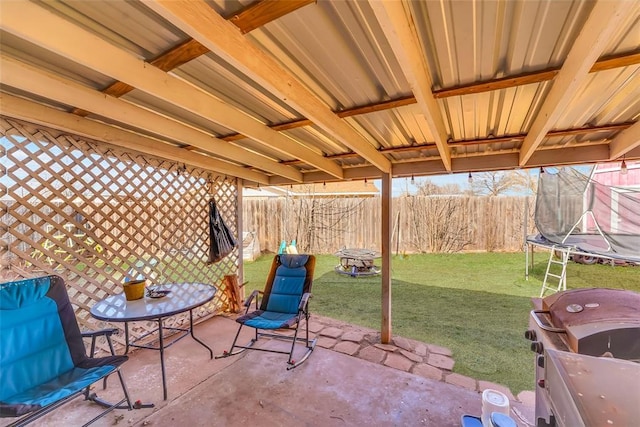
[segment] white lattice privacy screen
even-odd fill
[[[80,324],[92,328],[98,326],[88,313],[90,305],[108,295],[122,292],[121,285],[126,276],[144,275],[151,283],[196,282],[215,284],[219,290],[213,302],[193,312],[198,318],[221,310],[227,303],[220,283],[223,275],[237,273],[238,257],[237,250],[217,264],[207,265],[209,243],[208,226],[208,200],[214,196],[225,222],[236,236],[237,181],[196,169],[187,169],[184,165],[135,153],[130,153],[90,140],[0,117],[2,168],[0,172],[1,211],[2,215],[1,243],[2,281],[14,278],[56,274],[64,278]],[[154,325],[138,325],[133,334],[143,334]],[[184,318],[173,319],[174,325],[183,322]]]

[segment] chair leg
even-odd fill
[[[291,349],[289,354],[289,358],[287,363],[290,365],[295,365],[294,361],[292,360],[294,351],[299,329],[299,320],[296,324],[296,327],[292,341],[292,344]]]
[[[317,337],[310,341],[309,332],[309,315],[305,312],[304,320],[306,321],[304,337],[300,336],[300,320],[297,321],[293,337],[274,333],[269,333],[265,331],[260,332],[259,328],[254,328],[255,337],[246,345],[238,345],[237,341],[244,324],[240,324],[229,351],[224,350],[223,354],[214,357],[217,359],[223,358],[238,354],[249,349],[285,354],[289,355],[287,362],[287,370],[293,369],[301,364],[308,358],[315,347],[317,342]],[[287,340],[291,340],[291,347],[289,351],[270,350],[252,347],[258,340],[260,336]],[[297,341],[305,343],[306,351],[299,360],[294,361],[294,353]]]
[[[305,321],[306,339],[306,345],[308,349],[309,347],[309,317],[310,317],[308,313],[306,313],[305,316]]]
[[[287,370],[290,370],[302,364],[311,354],[315,348],[317,341],[317,337],[310,341],[309,338],[309,330],[308,321],[309,317],[307,314],[305,317],[306,326],[305,324],[305,340],[306,351],[301,358],[297,361],[292,361],[293,353],[297,339],[298,330],[300,326],[300,322],[296,325],[296,329],[293,340],[292,347],[288,363]],[[301,342],[304,339],[300,338]]]
[[[115,409],[124,409],[133,410],[134,406],[132,402],[121,371],[117,368],[116,372],[119,378],[121,386],[123,391],[124,397],[122,400],[115,404],[104,400],[95,393],[89,392],[89,387],[85,391],[85,400],[88,400],[106,408]],[[144,406],[139,407],[154,407],[154,404],[144,404]],[[127,403],[124,406],[123,403]]]
[[[118,369],[117,373],[126,401],[127,401],[128,409],[131,410],[133,409],[133,406],[128,390],[124,381],[124,378],[121,371]]]
[[[125,383],[123,375],[119,368],[116,371],[123,391],[124,397],[122,400],[115,405],[98,397],[96,393],[92,393],[89,385],[85,390],[84,394],[85,396],[85,400],[89,400],[106,408],[119,409],[126,409],[130,410],[144,408],[151,408],[155,406],[153,403],[140,403],[134,406]],[[106,338],[112,355],[116,355],[115,350],[110,336],[108,334]],[[90,354],[92,358],[95,353],[95,336],[92,338]],[[103,389],[106,389],[109,375],[104,377],[103,382]],[[127,405],[122,405],[125,401]]]
[[[237,345],[237,341],[239,337],[241,331],[244,325],[241,323],[235,336],[231,347],[229,351],[224,351],[222,355],[215,356],[215,359],[219,359],[239,354],[250,348],[258,339],[257,329],[255,338],[250,341],[247,345],[243,346]],[[236,347],[240,349],[236,351],[233,350]]]

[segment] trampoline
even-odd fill
[[[606,262],[636,265],[640,264],[640,191],[639,187],[605,185],[588,176],[572,168],[560,168],[557,173],[540,173],[536,200],[535,223],[540,234],[526,237],[526,278],[528,278],[530,253],[533,261],[533,247],[541,247],[551,251],[557,251],[565,253],[565,258],[584,263],[592,263],[602,260]]]

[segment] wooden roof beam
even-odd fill
[[[446,171],[439,158],[428,159],[416,161],[398,162],[393,164],[393,177],[440,175],[450,173],[461,173],[483,171],[495,171],[520,168],[519,163],[519,154],[516,150],[512,152],[496,152],[490,155],[476,156],[452,157],[452,171]],[[597,163],[609,161],[609,151],[607,142],[578,147],[566,147],[556,150],[541,150],[534,153],[527,168]],[[378,170],[370,166],[357,166],[344,168],[344,179],[348,180],[357,179],[377,179],[381,176]],[[315,171],[304,173],[304,183],[332,182],[337,180],[323,172]],[[270,180],[270,185],[287,185],[296,183],[274,175]],[[627,159],[640,159],[640,146],[628,152]]]
[[[245,33],[249,32],[315,1],[316,0],[259,0],[249,5],[238,12],[231,15],[227,19],[239,28],[241,32]],[[164,71],[170,71],[207,53],[209,49],[193,39],[189,39],[159,55],[149,63]],[[101,91],[116,97],[120,97],[136,88],[118,80]],[[88,112],[77,108],[72,111],[77,115],[87,116]]]
[[[193,39],[190,39],[162,54],[149,63],[164,71],[171,71],[179,66],[196,58],[210,51]],[[119,81],[117,81],[101,91],[104,93],[116,97],[120,97],[135,89],[135,87]],[[85,115],[89,113],[82,113],[83,110],[74,111],[75,114]]]
[[[441,99],[456,96],[474,94],[515,87],[527,84],[552,80],[557,74],[559,67],[535,72],[471,83],[467,85],[441,89],[433,92],[435,99]],[[414,104],[417,102],[415,97],[411,95],[380,102],[377,102],[338,111],[334,111],[337,116],[343,118],[372,113]],[[591,69],[590,73],[640,64],[640,53],[634,51],[612,56],[604,57],[598,60]],[[269,125],[274,130],[282,131],[312,125],[313,121],[306,119],[299,119],[282,123]],[[228,142],[247,138],[239,133],[220,137]]]
[[[640,120],[633,125],[624,130],[618,135],[614,139],[610,144],[610,149],[609,160],[615,160],[625,155],[635,148],[640,147]]]
[[[261,183],[267,184],[269,179],[267,175],[201,154],[193,153],[172,145],[129,131],[95,121],[49,107],[4,93],[0,93],[0,103],[3,115],[56,129],[92,139],[101,142],[178,162],[211,171]]]
[[[341,120],[330,110],[328,106],[271,57],[242,35],[240,31],[213,11],[209,5],[202,0],[198,1],[152,0],[145,3],[146,5],[208,48],[268,91],[299,112],[330,135],[359,154],[382,171],[389,172],[391,165],[389,160],[377,151],[373,145],[348,124]],[[247,133],[236,129],[240,133]]]
[[[285,156],[298,158],[319,169],[324,170],[337,177],[342,177],[342,170],[339,165],[291,138],[272,130],[258,121],[212,95],[197,88],[182,80],[146,63],[133,55],[123,50],[31,2],[8,2],[3,5],[2,29],[78,63],[133,86],[147,93],[210,121],[244,133],[252,139],[280,152]],[[22,22],[27,14],[31,18],[26,22]],[[235,27],[223,20],[225,24],[230,25],[237,31]]]
[[[527,136],[523,142],[520,153],[520,166],[526,165],[548,132],[556,122],[566,107],[585,81],[591,68],[608,44],[612,36],[633,5],[633,2],[614,2],[598,1],[595,5],[569,52],[567,58],[555,79],[550,90],[530,128]]]
[[[456,87],[442,89],[434,91],[434,95],[437,99],[465,95],[474,94],[509,88],[552,80],[558,73],[561,68],[552,68],[548,69],[514,76],[510,76],[478,82]],[[628,66],[640,64],[640,53],[633,51],[617,55],[604,57],[600,59],[593,65],[589,71],[590,73]]]
[[[311,3],[316,3],[316,0],[281,0],[277,1],[271,0],[262,0],[250,4],[246,7],[228,17],[227,20],[235,25],[244,34],[249,32]]]
[[[300,171],[228,143],[217,139],[211,135],[120,99],[105,96],[100,92],[53,74],[43,71],[0,53],[0,63],[3,84],[30,93],[68,105],[77,105],[96,114],[154,135],[162,135],[169,140],[177,141],[194,146],[203,151],[237,163],[250,165],[262,170],[289,177],[289,179],[302,180]]]
[[[445,169],[451,171],[451,154],[447,144],[448,136],[440,107],[432,92],[432,74],[421,50],[419,41],[417,37],[414,21],[410,11],[405,10],[405,3],[398,1],[370,1],[370,4],[383,31],[405,75],[411,86],[412,91],[423,114],[433,136]]]
[[[406,105],[410,105],[416,103],[416,99],[412,96],[408,96],[377,103],[373,103],[344,110],[334,111],[334,112],[338,117],[343,118],[396,108]],[[279,131],[284,131],[296,128],[313,125],[313,121],[306,119],[299,119],[282,123],[269,125],[273,129]],[[229,141],[233,141],[246,138],[246,136],[239,134],[232,134],[220,138]]]
[[[622,131],[633,126],[634,123],[625,122],[627,123],[611,124],[598,126],[569,129],[553,130],[547,133],[547,137],[575,136],[602,132]],[[521,141],[526,138],[526,134],[514,134],[495,137],[467,140],[451,141],[447,144],[451,147],[462,146],[470,146],[517,141]],[[380,152],[388,154],[406,152],[411,152],[435,148],[435,143],[423,143],[405,146],[381,148]],[[357,153],[348,152],[325,156],[331,159],[340,159],[358,157]],[[301,163],[299,160],[283,161],[282,164],[292,165]],[[544,146],[539,149],[557,149],[566,148],[565,146],[549,147]],[[636,146],[631,146],[629,150],[633,149]],[[623,154],[619,154],[618,157]]]

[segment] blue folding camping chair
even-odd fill
[[[129,409],[133,408],[122,374],[119,368],[129,357],[114,355],[110,337],[114,333],[114,329],[85,333],[81,333],[62,278],[54,275],[0,284],[0,417],[21,417],[13,425],[25,425],[51,412],[76,396],[84,394],[85,399],[95,401],[107,409],[86,424],[92,423],[116,408]],[[89,386],[113,373],[117,373],[124,395],[123,399],[113,404],[103,401],[90,391]],[[92,338],[92,354],[97,336],[106,336],[113,355],[97,358],[87,357],[83,337]]]
[[[309,321],[310,314],[308,308],[316,259],[313,255],[299,254],[281,254],[275,256],[263,292],[254,291],[245,302],[246,313],[235,320],[240,324],[230,350],[223,353],[220,357],[226,357],[238,354],[248,349],[287,354],[289,355],[287,369],[292,369],[300,365],[310,356],[316,345],[317,339],[309,340]],[[291,349],[287,351],[275,350],[253,347],[260,337],[274,338],[291,341]],[[240,345],[236,343],[244,325],[255,329],[255,337],[246,345]],[[298,342],[304,342],[305,351],[298,360],[294,360],[294,351]],[[293,336],[275,332],[281,329],[295,329]],[[305,337],[299,337],[300,324],[304,321],[305,327]],[[255,301],[255,311],[248,312],[254,299]]]

